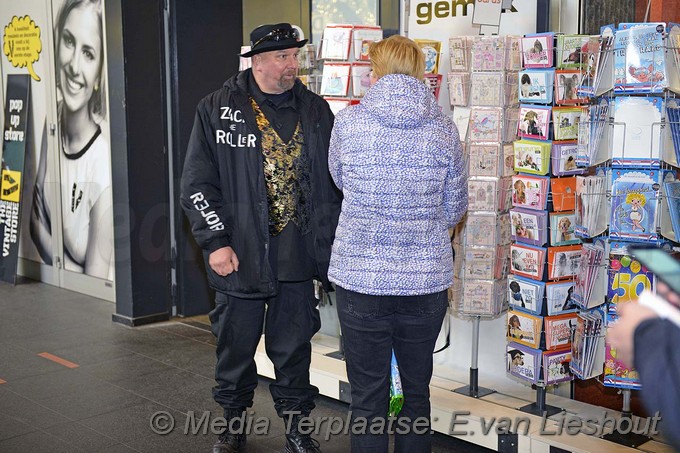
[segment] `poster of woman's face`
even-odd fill
[[[63,257],[64,269],[108,280],[113,280],[113,226],[111,180],[110,134],[107,121],[105,42],[102,16],[103,0],[53,0],[53,50],[54,54],[56,98],[51,101],[56,103],[57,142],[41,151],[32,203],[30,235],[43,261],[51,265],[55,232],[52,226],[62,224]],[[47,159],[47,153],[55,153],[54,159]],[[58,165],[58,171],[49,167],[54,164]],[[61,222],[55,221],[60,214]]]
[[[97,1],[79,1],[67,0],[62,7],[56,26],[55,35],[57,82],[60,94],[62,98],[65,110],[72,114],[87,110],[92,117],[102,114],[102,101],[104,97],[102,84],[104,56],[103,38],[101,16],[101,3]]]

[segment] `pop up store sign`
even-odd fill
[[[2,164],[0,172],[0,280],[15,284],[18,258],[22,177],[24,169],[24,160],[26,148],[27,124],[30,96],[30,75],[8,75],[4,119]]]

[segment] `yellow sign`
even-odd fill
[[[21,176],[21,172],[9,170],[2,170],[2,177],[0,183],[0,200],[15,202],[19,202],[21,193],[20,188]]]
[[[28,15],[20,17],[14,16],[9,24],[4,28],[3,45],[3,52],[8,58],[11,64],[15,67],[26,67],[33,80],[40,81],[40,77],[33,71],[33,64],[38,61],[42,48],[42,43],[40,37],[40,29],[30,17]]]

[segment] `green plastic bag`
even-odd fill
[[[393,417],[397,416],[403,407],[404,399],[403,390],[398,365],[394,351],[392,351],[392,355],[390,371],[390,399],[388,416]]]

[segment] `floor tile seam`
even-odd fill
[[[14,394],[31,402],[57,415],[65,418],[69,422],[75,422],[79,423],[84,420],[113,412],[140,404],[142,404],[138,401],[132,401],[116,407],[104,412],[84,418],[76,419],[73,418],[64,413],[49,407],[36,400],[27,397],[15,391],[9,390]],[[95,377],[100,383],[104,383],[109,385],[117,390],[122,390],[124,393],[138,397],[146,401],[154,401],[139,394],[124,388],[102,380]],[[45,400],[52,400],[58,397],[66,397],[77,394],[78,390],[71,392],[62,393],[51,396]],[[43,428],[38,428],[39,430],[43,430]]]
[[[196,330],[203,332],[210,332],[210,330],[203,329],[199,327],[184,323],[180,321],[172,321],[157,325],[143,326],[149,330],[153,329],[157,329],[161,330],[166,333],[182,338],[186,338],[195,342],[213,345],[213,344],[205,341],[198,340],[194,337],[188,336],[178,332],[174,332],[170,330],[166,330],[167,327],[178,326],[182,326],[189,327]]]
[[[186,372],[205,379],[212,381],[214,378],[208,378],[204,376],[189,369],[178,367],[174,365],[167,363],[150,356],[138,352],[132,351],[133,352],[140,356],[160,363],[170,368],[177,370]],[[161,373],[168,370],[158,371],[160,372],[148,373],[153,374]]]
[[[185,411],[172,406],[166,403],[161,402],[147,396],[145,396],[132,390],[126,389],[122,387],[120,388],[133,395],[134,395],[154,404],[161,406],[166,409],[172,410],[185,416],[189,416],[189,411]],[[124,408],[129,407],[133,407],[131,406],[125,406]],[[98,415],[103,415],[102,413]],[[91,416],[87,418],[92,418]]]
[[[43,409],[45,409],[51,412],[56,415],[66,418],[70,422],[77,422],[77,420],[71,418],[41,403],[41,402],[16,392],[10,388],[7,388],[7,390],[15,395],[32,403],[38,406]],[[42,430],[42,428],[38,428],[36,429]],[[4,414],[7,415],[9,414]]]
[[[149,402],[161,406],[166,409],[172,410],[176,412],[182,413],[184,415],[188,415],[188,414],[167,404],[148,397],[140,394],[132,390],[126,389],[122,387],[118,387],[122,390],[130,394],[138,397],[142,399],[146,402]],[[136,403],[115,408],[109,411],[79,420],[80,421],[87,420],[96,417],[115,412],[122,409],[126,409],[131,407],[141,405],[146,403],[138,402],[134,402]]]
[[[191,336],[185,335],[180,333],[167,331],[168,330],[163,330],[164,332],[174,336],[190,340],[194,342],[214,346],[213,344],[208,341],[204,341]]]
[[[60,423],[60,424],[71,423],[75,423],[81,427],[87,429],[91,430],[99,436],[104,437],[113,441],[115,443],[103,448],[108,448],[122,443],[119,440],[97,430],[85,425],[78,420],[71,420],[68,422]],[[80,451],[89,451],[84,449],[73,443],[67,439],[58,437],[51,433],[45,428],[39,428],[40,431],[45,433],[63,442],[64,442]],[[59,425],[59,424],[51,426],[50,429]],[[58,414],[67,417],[62,414]]]

